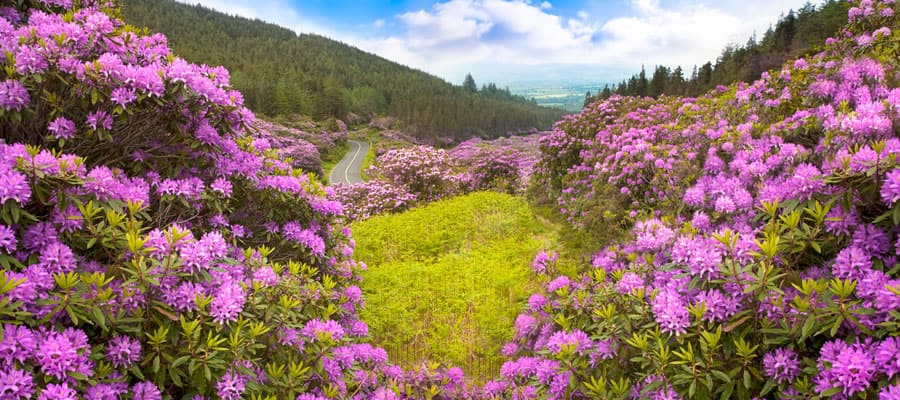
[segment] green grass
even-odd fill
[[[380,216],[353,225],[357,249],[356,258],[370,265],[361,284],[367,303],[361,314],[377,344],[386,348],[393,363],[409,366],[426,359],[462,367],[473,380],[482,381],[497,373],[503,360],[500,350],[503,344],[513,336],[513,321],[539,283],[530,270],[530,263],[537,251],[557,246],[556,227],[537,217],[524,200],[509,195],[494,193],[476,193],[442,201],[400,214]]]
[[[365,181],[370,180],[366,173],[366,170],[373,164],[376,157],[375,147],[370,140],[370,145],[361,166],[360,174],[361,178]]]

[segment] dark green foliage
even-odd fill
[[[563,111],[539,107],[531,100],[495,88],[481,95],[473,78],[463,86],[455,86],[441,79],[387,60],[322,36],[306,34],[298,35],[287,29],[261,21],[226,15],[200,6],[190,6],[170,0],[125,0],[122,9],[123,18],[129,23],[165,34],[176,53],[191,62],[226,66],[231,72],[233,85],[243,93],[247,105],[256,112],[271,115],[302,114],[318,118],[333,117],[344,118],[349,111],[362,116],[389,115],[406,123],[405,129],[421,139],[448,136],[455,138],[478,136],[498,137],[510,132],[545,128],[562,115]]]
[[[816,52],[818,46],[829,37],[833,37],[845,23],[848,10],[852,6],[849,2],[837,0],[826,0],[817,7],[809,2],[797,11],[791,11],[781,17],[777,24],[766,32],[761,40],[757,41],[755,34],[744,46],[732,45],[725,48],[715,63],[708,62],[698,67],[694,66],[692,75],[686,78],[681,67],[673,69],[663,66],[657,66],[649,82],[644,70],[614,87],[607,86],[594,97],[588,97],[585,104],[608,98],[614,94],[633,96],[646,96],[657,97],[662,94],[695,97],[705,93],[717,85],[726,85],[740,81],[749,82],[758,79],[763,72],[780,67],[788,60]]]

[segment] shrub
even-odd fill
[[[588,106],[580,115],[564,120],[546,141],[538,178],[547,184],[574,227],[588,227],[598,196],[618,191],[632,232],[626,240],[608,244],[577,277],[560,276],[531,298],[511,347],[519,351],[486,390],[499,396],[520,396],[526,393],[553,398],[893,398],[898,393],[896,364],[900,290],[897,251],[900,204],[897,125],[900,96],[897,86],[898,52],[894,1],[862,1],[850,9],[850,22],[839,38],[829,40],[823,53],[791,63],[753,83],[721,87],[700,99],[632,99],[617,97]]]
[[[241,93],[231,90],[225,68],[193,65],[171,54],[162,35],[143,36],[116,19],[114,5],[90,1],[21,1],[0,10],[0,50],[6,52],[0,88],[0,226],[0,313],[3,321],[0,364],[4,398],[128,398],[145,399],[199,397],[240,398],[390,398],[431,395],[462,397],[467,392],[457,371],[432,367],[405,372],[387,363],[385,351],[366,344],[367,326],[357,318],[359,264],[350,259],[353,249],[349,231],[334,224],[343,211],[307,173],[283,162],[269,140],[249,129],[254,115],[242,105]]]

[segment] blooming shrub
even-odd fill
[[[356,285],[362,265],[353,261],[350,231],[334,224],[343,207],[306,173],[282,160],[277,139],[249,128],[254,120],[238,92],[231,90],[225,68],[193,65],[171,54],[162,35],[143,36],[116,19],[113,4],[85,1],[22,1],[0,8],[0,50],[6,53],[0,78],[0,288],[2,335],[0,342],[0,379],[3,399],[303,398],[332,398],[465,397],[467,389],[458,370],[427,367],[405,372],[387,363],[385,351],[366,344],[368,328],[356,315],[362,301]]]
[[[367,174],[397,186],[402,186],[422,201],[433,201],[455,193],[458,187],[458,178],[454,172],[451,160],[445,151],[428,146],[421,145],[405,149],[394,149],[378,157],[373,165],[368,169]]]
[[[349,185],[337,185],[333,198],[347,206],[347,219],[351,221],[368,218],[382,213],[402,211],[416,204],[428,203],[460,192],[461,180],[446,152],[429,146],[420,145],[409,148],[392,149],[377,157],[374,164],[366,171],[370,181]]]
[[[753,83],[722,87],[701,98],[638,99],[617,97],[588,106],[581,114],[565,118],[542,142],[544,156],[538,166],[537,181],[549,189],[572,225],[584,229],[601,229],[589,220],[600,196],[616,195],[617,220],[631,231],[629,238],[600,250],[579,277],[557,277],[531,299],[509,347],[513,360],[504,366],[502,376],[484,387],[490,394],[522,398],[897,398],[897,331],[900,308],[900,280],[897,275],[900,210],[898,203],[900,92],[897,80],[900,64],[895,1],[862,0],[850,10],[849,23],[839,38],[828,40],[824,52],[793,62]]]
[[[417,197],[413,194],[408,192],[404,186],[399,186],[380,180],[373,180],[349,185],[337,185],[334,190],[334,198],[347,206],[345,212],[345,216],[349,221],[363,220],[379,214],[402,211],[415,204]]]
[[[540,157],[539,143],[540,133],[524,136],[514,136],[487,141],[476,138],[465,141],[447,152],[463,170],[462,183],[463,189],[472,191],[485,190],[492,190],[510,193],[517,193],[525,190],[530,180],[536,163]]]

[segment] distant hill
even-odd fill
[[[562,115],[562,111],[538,106],[535,102],[488,84],[480,91],[453,85],[437,77],[401,65],[342,43],[318,35],[302,34],[266,22],[228,15],[200,6],[185,5],[171,0],[124,0],[121,9],[123,19],[130,24],[166,34],[175,53],[191,62],[225,66],[231,71],[233,85],[243,93],[247,105],[255,111],[269,115],[305,114],[320,118],[332,116],[343,118],[349,113],[361,115],[390,115],[405,123],[405,129],[420,138],[448,136],[458,139],[474,136],[498,137],[513,131],[547,128]]]
[[[848,11],[852,6],[851,2],[838,0],[825,0],[817,6],[808,2],[797,11],[792,10],[781,17],[775,26],[769,28],[760,40],[755,35],[743,46],[729,45],[714,63],[708,62],[698,67],[694,66],[690,75],[679,66],[673,69],[665,66],[658,66],[652,71],[644,70],[617,85],[608,86],[598,93],[586,99],[585,104],[617,94],[629,96],[647,96],[656,97],[661,94],[696,97],[719,85],[727,85],[740,81],[751,82],[759,78],[763,72],[782,67],[784,62],[806,55],[817,50],[827,38],[834,37],[845,24]]]

